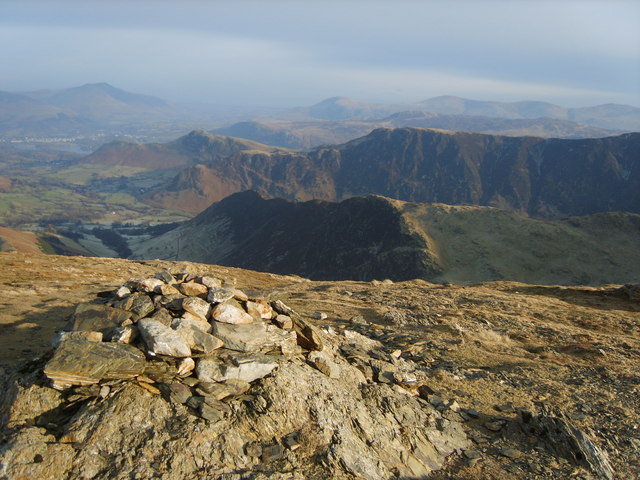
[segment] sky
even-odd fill
[[[640,0],[446,0],[309,0],[287,1],[211,0],[207,1],[109,0],[46,1],[0,0],[0,90],[13,92],[65,88],[103,81],[132,92],[154,95],[175,102],[203,102],[228,105],[276,106],[288,107],[314,104],[328,97],[339,96],[380,103],[408,103],[443,95],[497,101],[542,100],[570,107],[612,103],[640,106]]]

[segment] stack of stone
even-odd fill
[[[56,389],[65,390],[71,387],[84,393],[105,396],[115,391],[123,381],[134,381],[150,392],[164,395],[168,400],[188,405],[199,415],[210,420],[218,419],[227,406],[220,400],[244,394],[250,387],[250,383],[271,373],[282,362],[301,351],[301,346],[319,351],[322,347],[313,327],[300,318],[292,319],[295,314],[280,301],[270,303],[262,299],[251,298],[242,291],[227,285],[220,279],[183,273],[175,276],[163,271],[152,278],[130,280],[114,292],[112,297],[100,303],[85,303],[78,305],[66,331],[59,334],[55,353],[43,370]]]

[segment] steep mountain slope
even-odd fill
[[[114,142],[104,145],[100,149],[84,158],[83,163],[127,166],[154,169],[172,169],[200,163],[207,163],[211,164],[221,162],[230,156],[241,151],[270,153],[277,150],[277,148],[242,139],[233,138],[207,134],[205,132],[196,130],[169,143],[159,143],[145,144],[124,141]]]
[[[296,274],[315,279],[350,279],[365,280],[388,278],[395,280],[419,278],[431,281],[465,283],[495,280],[505,280],[549,284],[588,284],[621,283],[635,281],[640,267],[640,215],[612,213],[554,221],[528,219],[513,213],[485,207],[457,207],[442,205],[406,203],[377,196],[355,197],[337,204],[317,201],[294,203],[279,199],[268,200],[253,192],[247,191],[233,195],[213,205],[184,225],[161,236],[133,247],[135,258],[185,260],[225,265],[284,274]]]
[[[568,140],[497,136],[410,128],[378,129],[365,136],[342,145],[319,147],[308,152],[276,151],[272,152],[238,151],[226,157],[206,153],[206,147],[190,154],[190,162],[203,165],[192,172],[183,172],[169,184],[149,193],[147,201],[160,206],[180,204],[184,208],[196,212],[204,204],[220,200],[233,191],[253,189],[267,195],[299,200],[320,199],[334,201],[372,193],[408,201],[494,206],[535,216],[554,217],[620,210],[640,213],[640,134],[628,134],[600,139]],[[206,136],[193,133],[192,140],[200,142],[207,143]],[[198,197],[191,204],[180,199]]]
[[[348,199],[339,204],[316,201],[295,203],[280,199],[267,200],[253,191],[233,195],[211,206],[185,225],[134,249],[137,258],[197,259],[202,262],[235,266],[279,273],[294,273],[317,279],[350,278],[355,279],[424,277],[435,272],[431,271],[421,240],[404,232],[399,214],[386,199],[376,197]]]

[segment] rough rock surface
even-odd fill
[[[0,253],[3,308],[0,312],[0,478],[125,478],[170,478],[174,477],[234,479],[364,479],[378,468],[366,459],[378,456],[388,468],[396,452],[404,464],[386,478],[445,480],[486,480],[559,479],[594,480],[602,477],[595,463],[580,462],[578,445],[609,461],[616,479],[638,477],[638,366],[640,306],[620,285],[597,287],[550,287],[500,282],[466,287],[422,282],[313,282],[293,276],[281,276],[208,265],[156,261],[146,262]],[[167,327],[186,315],[181,306],[184,295],[121,290],[119,299],[109,299],[126,278],[150,278],[159,270],[175,272],[168,286],[214,276],[211,286],[243,287],[251,301],[266,299],[273,309],[277,306],[298,325],[293,331],[280,330],[275,319],[253,322],[295,337],[248,354],[265,354],[279,364],[267,377],[253,381],[199,382],[194,369],[199,359],[212,356],[232,368],[234,352],[224,347],[207,355],[193,353],[193,357],[146,357],[144,371],[128,380],[102,378],[98,383],[55,390],[41,371],[51,360],[51,337],[75,311],[75,305],[100,294],[92,303],[110,305],[129,296],[149,298],[156,310],[144,318],[163,318]],[[358,444],[350,429],[365,437],[351,417],[366,422],[355,411],[382,391],[383,414],[401,416],[399,443],[417,433],[410,414],[391,401],[397,396],[432,412],[438,432],[452,424],[463,428],[468,440],[446,459],[441,468],[424,476],[400,472],[421,470],[412,458],[420,447],[416,437],[411,449],[392,446],[382,453],[372,453],[376,447],[390,445],[377,429],[356,453],[339,448]],[[273,407],[285,403],[298,416],[304,402],[313,407],[309,392],[293,389],[291,396],[270,387],[286,383],[315,384],[323,401],[299,430],[288,430],[298,419]],[[544,427],[565,425],[563,442],[552,441],[542,429],[523,430],[518,411],[531,411]],[[330,414],[335,434],[328,443],[317,439],[315,424],[325,424]],[[313,359],[329,359],[339,367],[338,379],[321,372]],[[138,318],[132,315],[119,329],[138,332]],[[366,407],[376,425],[382,425],[380,410]],[[128,342],[144,356],[142,339],[129,338]],[[303,347],[303,330],[318,343]],[[324,312],[328,318],[310,322],[313,312]],[[66,335],[71,338],[94,333],[77,331]],[[348,392],[350,405],[346,407],[340,398]],[[252,459],[240,468],[241,455]],[[433,430],[428,439],[430,444],[438,440]],[[106,332],[101,343],[115,340]],[[539,409],[542,404],[555,408],[552,412]]]
[[[283,303],[252,299],[237,289],[233,297],[245,300],[244,308],[222,302],[213,308],[212,325],[197,317],[212,307],[201,297],[216,298],[187,275],[156,275],[152,278],[126,282],[131,294],[120,288],[112,300],[126,309],[151,304],[162,310],[162,285],[180,278],[191,280],[174,286],[184,294],[193,293],[182,300],[184,311],[174,308],[176,317],[169,326],[153,318],[136,318],[143,314],[154,317],[157,311],[137,308],[135,316],[126,315],[108,333],[116,342],[101,342],[101,332],[93,342],[70,335],[58,345],[50,360],[31,369],[28,379],[14,379],[11,402],[1,425],[9,432],[0,450],[0,475],[4,478],[105,478],[171,479],[227,477],[261,471],[270,478],[289,478],[284,472],[296,470],[302,478],[359,478],[385,480],[394,477],[422,477],[441,467],[449,456],[470,443],[459,421],[446,419],[430,404],[398,384],[369,382],[356,361],[351,364],[339,353],[342,344],[355,338],[330,332],[331,340]],[[215,311],[227,309],[246,315],[252,322],[243,326],[219,322]],[[277,311],[287,311],[303,335],[270,324]],[[406,363],[389,369],[402,379],[417,367]],[[125,329],[139,332],[141,343],[128,336],[134,344],[121,343]],[[99,311],[112,323],[112,307],[90,308],[93,316]],[[218,340],[207,331],[220,335],[221,343],[203,345],[203,338]],[[360,348],[364,353],[370,344],[363,343]],[[144,351],[160,359],[145,358]],[[191,312],[196,318],[183,318]],[[193,355],[199,351],[209,355]]]

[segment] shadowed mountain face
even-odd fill
[[[211,206],[185,225],[144,245],[136,255],[140,257],[157,256],[190,259],[198,258],[202,262],[280,273],[294,273],[316,279],[348,278],[355,279],[388,278],[394,279],[422,277],[436,273],[429,267],[421,239],[404,231],[399,213],[386,199],[375,197],[349,199],[339,204],[319,201],[296,203],[281,199],[265,199],[255,192],[249,191],[233,195]]]
[[[640,216],[618,212],[554,221],[529,219],[513,213],[485,207],[458,207],[435,204],[406,203],[378,196],[356,197],[337,203],[314,201],[299,203],[278,199],[267,200],[255,192],[249,191],[235,194],[213,205],[184,225],[134,248],[135,258],[182,260],[224,265],[283,274],[296,274],[316,280],[354,279],[365,280],[389,278],[393,280],[421,279],[462,283],[501,280],[551,284],[595,284],[632,282],[640,269]]]
[[[493,206],[530,215],[550,218],[571,215],[583,215],[605,211],[626,211],[640,213],[640,133],[599,139],[565,140],[528,137],[508,137],[407,128],[397,129],[378,129],[366,136],[341,145],[321,147],[305,152],[277,150],[230,142],[237,149],[224,155],[211,154],[210,145],[219,145],[223,138],[194,133],[173,143],[155,147],[164,155],[180,151],[191,165],[170,183],[148,194],[148,201],[156,205],[177,207],[195,211],[234,192],[252,189],[268,196],[302,200],[318,199],[337,201],[354,196],[376,194],[407,201]],[[187,138],[203,147],[186,152],[183,143]],[[121,146],[113,155],[123,161],[135,162],[137,157],[126,160]],[[154,157],[150,153],[149,168]]]

